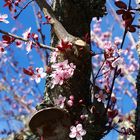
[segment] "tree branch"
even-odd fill
[[[59,40],[66,38],[70,41],[73,41],[75,37],[69,34],[62,25],[56,18],[54,14],[52,9],[51,8],[45,0],[39,1],[41,0],[36,0],[37,3],[41,10],[44,14],[46,16],[52,17],[51,18],[49,23],[52,25],[53,29],[53,31],[54,31]]]
[[[24,39],[24,38],[11,33],[4,31],[0,29],[0,33],[10,36],[18,40],[25,41],[23,42],[28,42],[30,40]],[[55,49],[56,48],[52,47],[39,43],[40,48],[48,49],[52,51],[55,50]],[[36,42],[33,41],[33,44],[36,45]]]
[[[60,41],[61,40],[67,38],[67,40],[75,45],[81,46],[85,46],[87,45],[86,42],[77,37],[74,36],[68,33],[61,23],[57,20],[55,16],[53,11],[49,5],[45,0],[39,1],[41,0],[36,0],[36,2],[40,8],[42,12],[43,12],[45,16],[47,16],[51,18],[49,23],[51,24],[54,32]]]

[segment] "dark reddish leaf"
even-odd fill
[[[17,6],[19,5],[19,1],[15,1],[14,5]]]
[[[125,20],[129,19],[133,19],[132,14],[131,16],[131,12],[127,11],[125,11],[122,16],[122,19]]]
[[[135,32],[136,30],[136,29],[132,24],[130,27],[129,25],[128,31],[131,32]]]
[[[28,75],[31,76],[35,73],[33,71],[29,69],[30,70],[23,68],[23,72]]]
[[[118,70],[116,74],[119,75],[121,74],[121,68],[119,69]]]
[[[72,48],[72,44],[67,41],[61,40],[61,44],[60,44],[56,47],[61,51],[65,51],[67,49],[71,49]]]
[[[111,100],[112,103],[116,103],[117,100],[115,96],[113,96],[112,95]]]
[[[96,54],[92,51],[90,51],[89,50],[90,56],[94,56]]]
[[[16,43],[17,47],[18,46],[22,44],[22,42],[18,41]]]
[[[0,49],[0,52],[4,52],[4,48],[2,46]]]
[[[118,10],[115,12],[119,15],[124,14],[125,11],[122,9]]]
[[[90,42],[90,37],[88,33],[87,32],[83,38],[84,41],[89,44]]]
[[[52,72],[52,68],[48,66],[46,66],[46,73],[49,74]]]
[[[116,1],[115,4],[118,8],[127,9],[127,6],[124,2],[120,1]]]
[[[57,48],[60,50],[58,51],[62,51],[62,53],[65,49],[58,45]]]
[[[108,110],[108,114],[109,118],[113,118],[118,115],[118,110],[116,109],[114,110]]]
[[[4,7],[8,7],[11,12],[13,7],[12,4],[12,0],[5,0],[6,4],[5,2]]]
[[[34,73],[33,67],[31,66],[30,65],[28,69],[33,73]]]
[[[125,20],[125,27],[129,27],[132,23],[133,21],[134,20],[130,18],[130,19]]]
[[[5,43],[9,44],[13,42],[14,40],[15,39],[7,35],[3,35],[2,38]]]

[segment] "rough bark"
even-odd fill
[[[136,138],[134,139],[139,140],[140,140],[140,66],[139,69],[136,82],[137,94],[137,104],[135,118],[135,132]],[[140,30],[139,33],[139,41],[136,47],[137,49],[137,50],[139,57],[139,66],[140,64]],[[137,2],[137,5],[139,9],[140,7],[139,2]],[[140,25],[140,20],[139,18],[138,24]],[[140,12],[139,13],[140,15]]]
[[[92,106],[91,101],[90,81],[91,71],[91,56],[89,52],[90,52],[90,45],[85,45],[81,52],[81,46],[80,46],[73,42],[76,38],[80,38],[84,37],[87,33],[90,34],[90,24],[92,17],[100,17],[104,15],[105,11],[105,0],[81,0],[83,1],[75,0],[54,0],[52,6],[54,13],[52,13],[51,8],[46,5],[44,0],[41,3],[39,0],[35,0],[41,9],[44,13],[44,14],[48,15],[52,17],[51,23],[53,28],[52,33],[52,39],[51,41],[53,46],[56,46],[58,42],[58,39],[65,39],[66,36],[73,44],[73,48],[72,51],[69,51],[64,54],[60,55],[58,59],[58,62],[63,60],[68,59],[69,62],[73,62],[76,66],[76,69],[72,78],[67,81],[61,86],[55,86],[52,90],[50,87],[50,80],[47,80],[46,85],[46,89],[45,94],[49,96],[50,100],[53,101],[53,98],[57,98],[60,94],[69,98],[70,95],[74,95],[75,99],[75,103],[82,99],[86,105],[83,107],[77,105],[69,112],[71,117],[71,122],[74,123],[74,120],[78,120],[80,115],[84,112],[88,113],[90,117],[94,115],[90,113],[88,107]],[[92,123],[86,126],[87,132],[88,132],[84,140],[98,140],[102,138],[106,129],[105,127],[106,117],[102,117],[99,110],[96,117],[92,118],[97,121],[94,125]],[[55,19],[55,15],[62,25],[62,27]],[[45,8],[49,10],[47,12]],[[50,104],[47,105],[50,106]],[[101,105],[103,108],[102,104]]]
[[[135,123],[136,121],[135,125],[136,139],[137,140],[139,140],[140,138],[140,68],[138,73],[136,86],[137,88],[137,103],[136,114]],[[139,63],[140,61],[140,51],[139,53],[140,44],[137,45],[139,56]]]

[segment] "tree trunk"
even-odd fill
[[[136,85],[137,89],[137,106],[136,111],[135,126],[136,136],[136,140],[139,140],[140,138],[140,69],[139,67],[139,72],[138,73]],[[139,55],[139,63],[140,61],[140,42],[137,46],[137,50]]]
[[[85,107],[77,105],[69,112],[71,120],[71,122],[72,126],[75,122],[75,120],[79,120],[80,115],[84,113],[86,113],[93,118],[91,112],[89,112],[89,107],[90,107],[94,104],[91,104],[90,78],[91,76],[91,61],[90,48],[90,44],[88,44],[86,49],[81,50],[80,46],[73,46],[75,50],[67,52],[66,54],[60,55],[57,61],[60,62],[64,60],[68,59],[69,63],[72,62],[76,65],[76,69],[72,78],[71,78],[67,81],[61,86],[55,86],[52,90],[50,87],[50,82],[52,82],[48,79],[46,83],[46,89],[45,94],[48,95],[50,100],[48,104],[47,102],[47,106],[52,106],[49,104],[51,101],[52,103],[54,98],[58,98],[60,94],[69,98],[70,95],[74,95],[75,101],[75,102],[79,103],[79,100],[83,100]],[[90,25],[92,17],[96,17],[98,18],[104,15],[105,13],[105,0],[81,0],[83,1],[75,0],[53,0],[52,8],[54,12],[54,14],[57,18],[62,24],[68,33],[72,35],[82,39],[87,33],[90,35]],[[84,140],[98,140],[102,138],[104,136],[106,117],[96,116],[94,120],[98,119],[97,120],[96,124],[89,123],[86,127],[87,133],[85,137],[84,136]],[[58,39],[52,29],[52,38],[51,42],[52,46],[56,47],[58,43]],[[43,2],[40,3],[39,0],[36,0],[39,6],[43,11]],[[69,138],[64,136],[64,140],[69,139]],[[58,140],[57,137],[56,139],[52,139],[54,140]]]

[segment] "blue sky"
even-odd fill
[[[29,6],[24,10],[16,21],[11,18],[9,11],[7,8],[3,8],[4,3],[3,0],[1,0],[0,3],[0,13],[3,14],[7,13],[9,16],[8,20],[10,21],[10,24],[8,24],[0,23],[0,29],[2,29],[6,31],[12,31],[10,30],[14,27],[18,27],[18,32],[17,30],[16,34],[21,36],[21,35],[23,32],[24,31],[30,27],[32,27],[32,32],[37,32],[36,20],[35,20],[32,6]],[[110,27],[114,24],[113,36],[117,36],[116,35],[121,37],[123,32],[120,28],[118,24],[113,19],[112,21],[113,17],[109,14],[107,16],[103,18],[102,26],[102,30],[105,31]],[[29,62],[25,51],[22,51],[14,48],[14,46],[12,46],[15,52],[14,59],[18,60],[20,62],[19,65],[21,67],[28,67],[30,63]],[[131,99],[127,96],[124,96],[122,101],[119,103],[121,104],[123,113],[125,113],[135,108],[134,107],[134,106]],[[40,59],[40,56],[33,50],[30,55],[33,57],[34,57],[34,61],[33,65],[36,67],[40,67],[44,65],[43,64]],[[50,27],[48,24],[47,26],[43,26],[43,33],[44,33],[46,37],[46,42],[44,42],[48,45],[50,45]],[[109,135],[104,138],[104,140],[113,140],[111,139],[117,140],[117,133],[113,131]],[[42,93],[43,93],[44,87],[44,81],[43,81],[39,84],[39,88]],[[7,126],[4,121],[3,123],[3,127]],[[108,10],[110,10],[109,6],[107,4]],[[136,34],[134,38],[137,39]],[[127,38],[126,43],[128,39],[129,38]],[[1,124],[0,127],[1,128],[2,128]],[[107,26],[106,24],[107,22]]]

